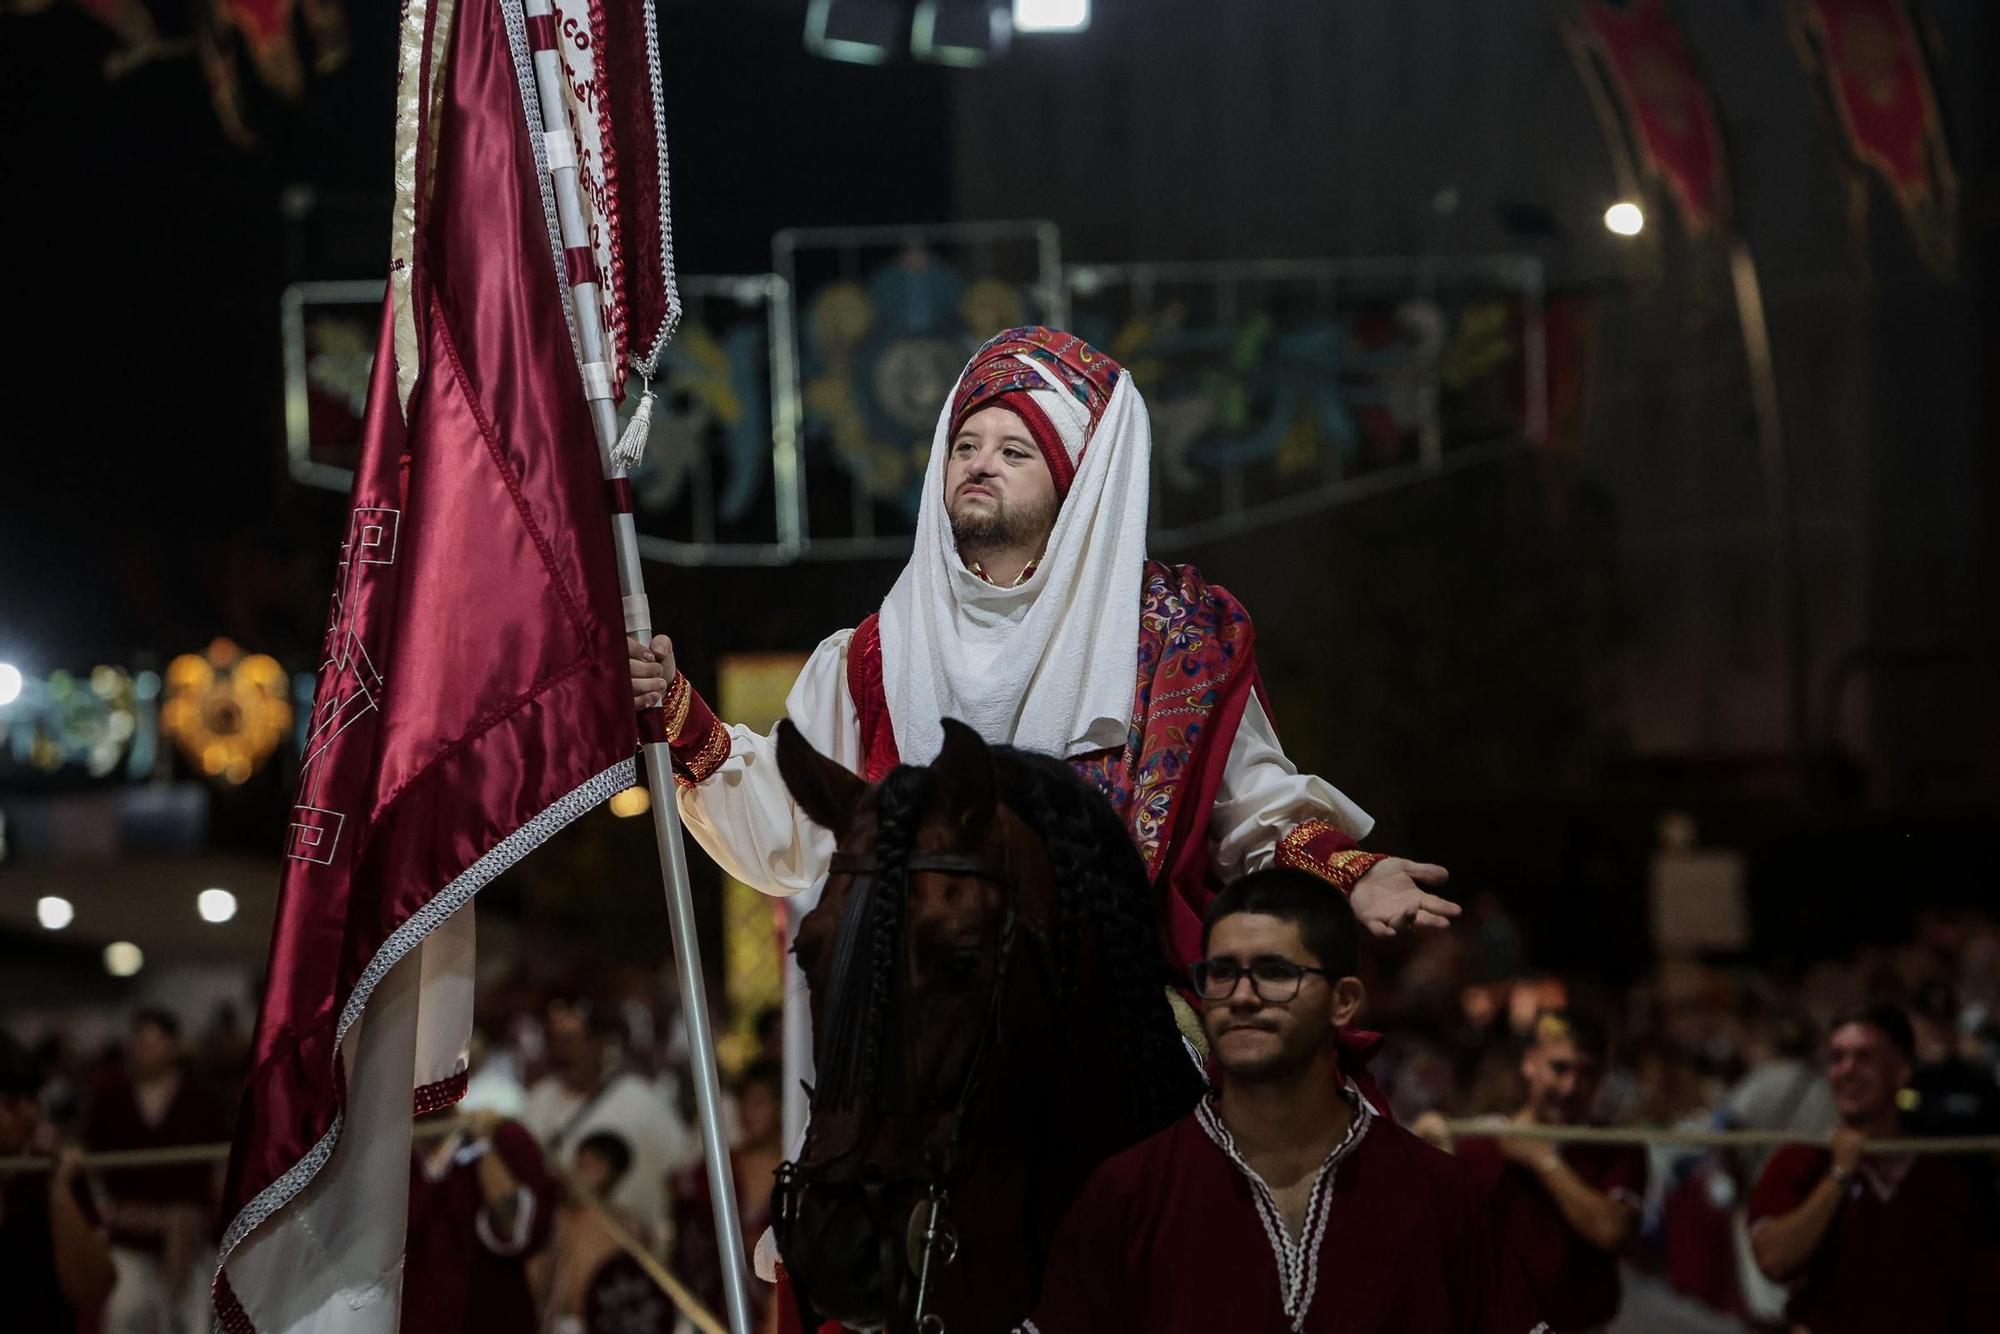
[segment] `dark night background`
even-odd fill
[[[1589,429],[1577,458],[1519,457],[1170,558],[1194,559],[1252,607],[1288,748],[1384,817],[1384,840],[1454,864],[1468,893],[1491,887],[1536,926],[1550,961],[1610,964],[1645,956],[1644,872],[1663,810],[1693,812],[1705,842],[1745,851],[1761,953],[1854,941],[1923,903],[1984,895],[2000,789],[1994,428],[1994,98],[1984,84],[1994,15],[1970,0],[1925,5],[1943,57],[1936,73],[1963,190],[1962,271],[1948,283],[1925,271],[1879,185],[1860,233],[1847,228],[1837,139],[1784,33],[1781,5],[1744,0],[1682,7],[1729,140],[1741,227],[1764,267],[1795,478],[1810,637],[1802,739],[1787,712],[1749,396],[1726,278],[1660,211],[1637,261],[1596,220],[1614,189],[1602,138],[1546,8],[1539,5],[1103,2],[1088,34],[1026,41],[986,71],[837,65],[801,49],[801,3],[692,1],[662,5],[680,269],[693,274],[767,269],[773,231],[795,225],[1049,216],[1073,261],[1522,250],[1542,257],[1553,289],[1598,300],[1600,340]],[[109,85],[98,74],[108,41],[73,7],[0,20],[0,85],[36,128],[9,144],[10,350],[0,400],[0,654],[35,668],[157,663],[223,634],[299,666],[315,651],[343,500],[289,481],[282,452],[278,294],[288,280],[379,275],[386,246],[393,24],[355,6],[352,57],[294,109],[258,102],[255,150],[225,143],[189,61],[165,61]],[[804,647],[870,610],[895,573],[888,565],[650,572],[654,596],[698,681],[722,651]],[[218,800],[211,827],[220,845],[259,856],[275,849],[289,775],[278,766]],[[304,186],[319,203],[315,228],[288,223],[281,202]],[[1464,201],[1446,218],[1427,206],[1447,186]]]

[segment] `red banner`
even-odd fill
[[[1928,262],[1948,271],[1955,263],[1957,190],[1956,179],[1923,48],[1903,0],[1792,0],[1793,32],[1804,60],[1821,81],[1853,162],[1882,178],[1905,216]]]
[[[1689,232],[1701,234],[1730,226],[1730,204],[1725,153],[1714,109],[1689,50],[1665,0],[1581,0],[1567,11],[1566,31],[1588,77],[1606,92],[1601,110],[1619,119],[1606,129],[1620,138],[1647,173],[1665,183]]]
[[[224,1329],[396,1330],[411,1116],[451,1104],[462,1090],[472,1011],[472,895],[565,824],[634,780],[635,729],[624,679],[621,611],[600,461],[567,331],[504,0],[409,1],[402,111],[416,117],[414,167],[404,185],[416,211],[406,285],[415,340],[397,348],[395,309],[386,310],[295,806],[263,1005],[226,1192],[230,1219],[215,1296]],[[397,370],[414,374],[406,411],[398,391]]]

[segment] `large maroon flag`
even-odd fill
[[[634,780],[635,728],[624,678],[620,608],[604,483],[561,296],[524,85],[525,34],[509,0],[407,0],[399,86],[398,229],[391,285],[292,825],[265,995],[227,1188],[229,1218],[214,1295],[226,1330],[396,1330],[411,1114],[451,1103],[462,1090],[472,1013],[472,895],[557,830]]]

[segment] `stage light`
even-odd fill
[[[1013,27],[1018,32],[1077,32],[1088,28],[1090,20],[1090,0],[1012,0]]]
[[[127,978],[136,975],[144,966],[144,954],[138,946],[128,941],[118,941],[105,946],[103,953],[104,968],[112,977]]]
[[[21,695],[23,684],[23,676],[19,668],[12,663],[0,662],[0,708],[13,703]]]
[[[1615,234],[1628,237],[1637,235],[1643,230],[1645,219],[1642,209],[1635,203],[1628,201],[1621,201],[1609,206],[1604,215],[1604,226]]]
[[[197,912],[204,921],[214,924],[226,923],[235,916],[238,907],[236,896],[228,890],[219,888],[209,888],[200,892],[197,897]]]
[[[51,931],[59,931],[70,925],[74,918],[74,908],[70,901],[58,896],[45,896],[38,899],[36,905],[36,914],[41,927]]]
[[[650,798],[646,788],[638,786],[632,786],[615,793],[610,799],[608,805],[615,817],[627,818],[646,814],[650,809]]]
[[[905,9],[893,0],[812,0],[807,12],[804,40],[806,48],[814,54],[844,62],[873,65],[885,62],[892,53],[892,44],[898,39]]]
[[[977,67],[1006,52],[1012,29],[1004,0],[919,0],[913,21],[910,47],[912,55],[918,60],[964,68]]]

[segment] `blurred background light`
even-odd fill
[[[1020,32],[1077,32],[1088,27],[1090,20],[1090,0],[1013,0],[1013,27]]]
[[[650,809],[650,799],[646,788],[634,786],[622,790],[612,796],[608,804],[614,815],[623,818],[635,817],[647,813]]]
[[[1645,222],[1643,210],[1636,204],[1629,201],[1620,201],[1610,206],[1605,212],[1604,222],[1607,229],[1620,236],[1633,236],[1642,232]]]

